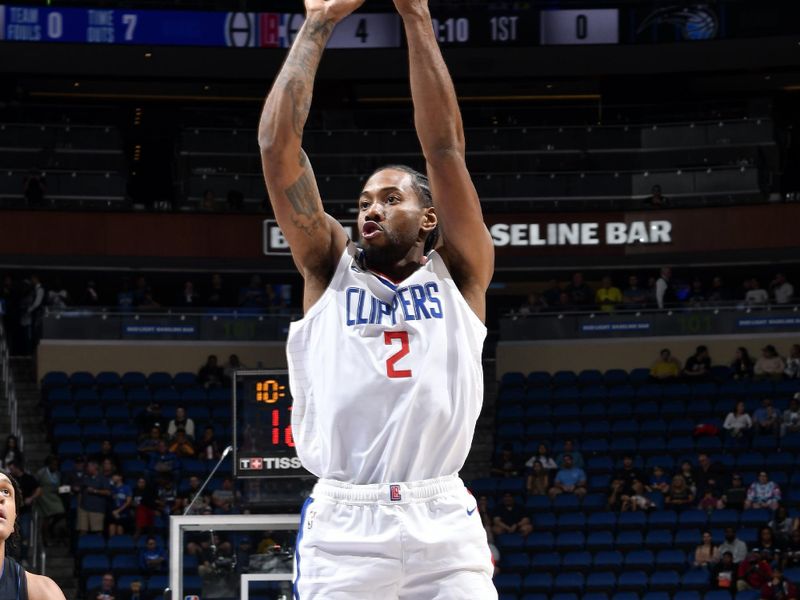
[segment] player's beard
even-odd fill
[[[385,239],[383,244],[379,245],[370,244],[361,239],[359,245],[363,251],[363,258],[364,264],[368,269],[375,270],[387,273],[391,272],[394,266],[401,262],[408,254],[414,244],[415,240],[405,240],[395,232],[383,230],[383,235]]]

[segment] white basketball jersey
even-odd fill
[[[483,381],[481,354],[487,330],[462,297],[439,254],[430,252],[427,263],[398,285],[380,275],[361,269],[354,258],[359,250],[350,242],[340,258],[329,287],[301,320],[291,323],[287,343],[290,386],[293,396],[292,429],[297,451],[304,467],[318,477],[356,484],[416,481],[458,473],[467,458],[482,403]]]

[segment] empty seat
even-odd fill
[[[672,591],[678,588],[680,578],[677,571],[673,570],[665,570],[663,571],[657,571],[651,574],[649,584],[649,589],[655,591]]]
[[[586,542],[586,548],[592,551],[611,550],[614,546],[614,539],[613,534],[609,531],[594,531],[589,533]]]
[[[644,571],[625,571],[619,575],[617,582],[617,589],[620,591],[629,591],[642,592],[647,589],[648,578]]]

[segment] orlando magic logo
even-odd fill
[[[636,31],[637,36],[650,27],[665,24],[672,25],[679,30],[683,40],[705,40],[715,38],[718,32],[718,18],[712,8],[705,4],[695,4],[686,6],[669,6],[655,10],[646,17]]]

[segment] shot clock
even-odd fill
[[[296,452],[291,427],[292,400],[288,383],[288,376],[286,370],[248,370],[234,372],[233,412],[235,421],[233,438],[234,472],[237,477],[264,478],[310,476],[302,467]]]

